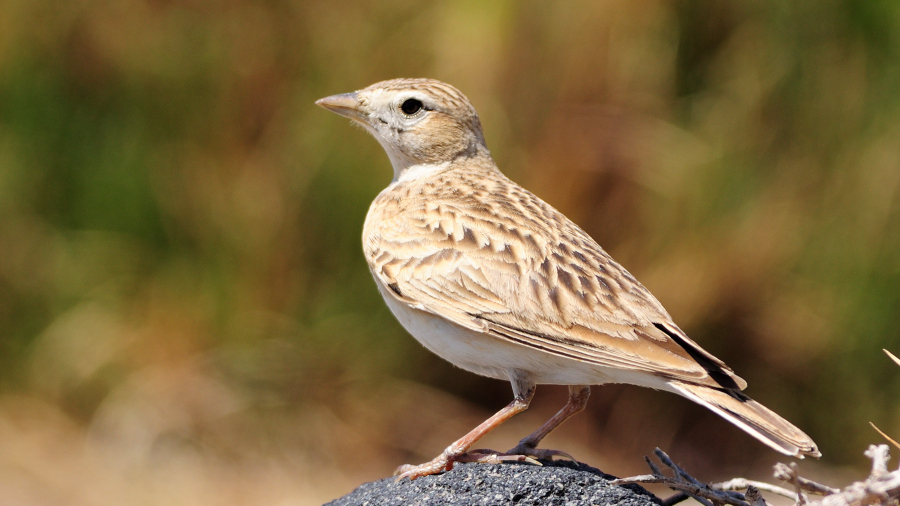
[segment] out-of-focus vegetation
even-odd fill
[[[867,465],[860,451],[877,438],[866,422],[900,435],[900,377],[880,349],[900,350],[900,7],[896,0],[519,2],[99,0],[56,1],[0,1],[0,502],[22,504],[316,504],[390,472],[395,465],[427,459],[510,399],[509,385],[456,370],[423,350],[393,319],[374,288],[360,251],[359,234],[368,203],[390,179],[389,162],[374,139],[313,105],[314,99],[395,77],[429,76],[450,82],[467,94],[480,112],[489,145],[502,170],[577,221],[654,292],[687,332],[750,382],[749,393],[810,432],[825,455],[821,468]],[[620,476],[642,471],[640,456],[659,445],[705,480],[741,473],[765,478],[778,456],[714,415],[675,397],[630,387],[595,387],[590,408],[546,441]],[[485,446],[510,448],[564,402],[564,389],[540,388],[534,408],[487,438]]]

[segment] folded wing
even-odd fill
[[[648,290],[614,260],[582,230],[557,211],[520,187],[506,187],[485,199],[456,192],[444,199],[438,191],[430,198],[414,199],[407,197],[394,210],[368,222],[363,242],[372,273],[405,303],[440,316],[459,325],[550,353],[604,366],[650,373],[666,378],[707,386],[741,389],[747,384],[723,363],[687,337]]]

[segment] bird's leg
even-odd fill
[[[569,398],[567,404],[549,420],[534,432],[520,441],[517,446],[507,452],[509,454],[526,455],[541,459],[550,459],[554,456],[564,456],[574,461],[575,459],[568,454],[559,450],[537,449],[537,445],[551,432],[571,416],[583,410],[586,406],[590,393],[590,385],[569,385]]]
[[[496,463],[509,460],[537,462],[528,456],[504,454],[483,450],[467,453],[472,446],[485,435],[509,419],[527,409],[533,397],[535,390],[535,384],[529,381],[513,379],[512,384],[515,398],[512,402],[445,449],[441,454],[431,461],[417,466],[408,464],[398,467],[394,474],[398,476],[397,481],[407,477],[412,479],[445,471],[452,469],[454,462],[473,462]]]

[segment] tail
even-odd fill
[[[678,393],[714,411],[773,449],[786,455],[802,458],[806,456],[817,458],[821,455],[811,438],[787,421],[769,409],[736,390],[717,389],[673,380],[668,383]]]

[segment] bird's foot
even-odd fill
[[[480,449],[458,454],[445,452],[429,462],[418,465],[405,464],[397,468],[394,473],[397,482],[407,477],[411,480],[421,477],[451,470],[455,462],[469,462],[495,464],[506,462],[527,462],[537,465],[542,465],[531,456],[524,454],[515,454],[511,452],[503,453],[486,449]]]
[[[517,446],[509,450],[507,454],[523,455],[536,459],[553,460],[553,457],[564,457],[576,463],[576,459],[567,453],[559,450],[543,449],[539,449],[525,442],[520,442]]]

